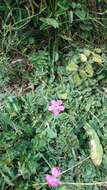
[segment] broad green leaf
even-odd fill
[[[93,68],[91,65],[92,64],[88,64],[85,66],[85,70],[89,77],[92,77],[94,73]]]
[[[81,62],[87,62],[87,58],[85,54],[80,54],[80,58]]]
[[[72,72],[76,72],[78,69],[78,65],[74,63],[72,63],[68,64],[68,66],[66,68],[66,70]]]
[[[84,130],[85,128],[87,134],[89,138],[90,152],[90,156],[92,161],[95,166],[100,166],[100,165],[102,161],[103,153],[103,149],[98,136],[95,130],[87,123],[84,127]]]
[[[59,28],[59,24],[57,20],[53,18],[40,18],[41,21],[45,24],[51,26],[55,28]]]

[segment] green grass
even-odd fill
[[[1,190],[30,190],[34,189],[39,190],[56,189],[48,187],[45,183],[45,176],[53,166],[59,166],[63,174],[60,179],[64,184],[57,188],[59,190],[76,190],[77,188],[81,190],[101,190],[107,187],[103,182],[107,180],[107,131],[106,127],[107,119],[107,66],[106,43],[107,36],[106,27],[106,8],[107,2],[101,1],[97,4],[98,13],[97,17],[91,10],[84,1],[72,2],[64,0],[40,1],[12,1],[8,1],[3,1],[0,5],[1,16],[0,18],[2,22],[0,28],[0,51],[0,122],[0,186]],[[65,109],[58,117],[54,117],[52,113],[47,110],[51,100],[59,99],[63,101]]]
[[[34,53],[30,58],[33,70],[29,75],[28,91],[21,88],[22,86],[17,89],[18,93],[14,91],[10,94],[6,92],[2,93],[1,100],[2,100],[0,116],[1,124],[1,135],[0,139],[1,159],[0,163],[1,171],[1,185],[2,189],[7,189],[8,185],[12,189],[31,189],[40,183],[44,183],[44,176],[52,166],[57,165],[61,168],[62,171],[74,166],[89,156],[90,156],[89,140],[85,131],[83,130],[87,122],[96,131],[103,149],[103,160],[100,167],[95,167],[90,158],[64,175],[62,178],[64,182],[81,182],[83,183],[97,181],[105,181],[107,172],[106,169],[106,126],[107,116],[106,109],[107,111],[106,82],[106,58],[102,51],[100,54],[96,53],[96,49],[93,51],[90,50],[91,55],[88,57],[86,62],[81,62],[81,53],[87,52],[86,49],[82,51],[80,50],[70,52],[69,55],[63,56],[63,63],[55,66],[55,72],[50,75],[50,64],[47,52]],[[48,110],[49,103],[53,99],[62,99],[66,110],[60,114],[58,118],[54,118],[52,114]],[[103,60],[105,58],[104,62],[99,64],[93,61],[93,52]],[[78,70],[68,70],[68,65],[72,64],[72,60],[78,66]],[[90,186],[91,187],[80,187],[83,189],[91,189],[94,187]],[[24,81],[26,77],[24,73],[22,77]],[[85,75],[80,75],[82,70]],[[92,67],[85,67],[90,64]],[[43,190],[48,188],[44,186]],[[76,189],[75,185],[72,189]]]

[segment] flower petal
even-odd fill
[[[57,103],[57,101],[56,100],[52,100],[51,103],[53,105]]]
[[[60,112],[59,110],[54,110],[53,112],[54,116],[58,116]]]
[[[61,185],[61,181],[53,176],[52,175],[48,175],[48,173],[45,178],[46,180],[46,181],[50,187],[56,187],[60,185]]]
[[[60,111],[64,111],[64,106],[60,106],[59,110],[60,108]]]
[[[57,102],[60,106],[61,105],[63,104],[62,100],[57,100]]]
[[[53,100],[52,99],[51,104],[48,108],[48,110],[52,112],[54,116],[58,116],[60,113],[61,112],[65,111],[64,110],[64,106],[62,100]]]
[[[61,171],[60,171],[59,167],[53,167],[51,170],[51,174],[55,177],[59,177],[61,175]]]

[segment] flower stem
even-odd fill
[[[62,175],[69,171],[78,166],[90,158],[90,156],[88,156],[88,157],[81,161],[75,165],[73,167],[69,168],[61,173],[61,175]]]
[[[70,184],[70,182],[62,183],[62,185],[69,185],[82,186],[88,186],[99,185],[100,186],[107,185],[107,181],[103,181],[105,182],[96,182],[86,183],[78,182],[80,183],[75,183],[71,182]]]

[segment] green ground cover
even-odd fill
[[[0,3],[0,63],[0,190],[27,190],[38,189],[46,190],[50,189],[67,190],[107,190],[107,50],[106,46],[107,38],[107,2],[103,0],[97,1],[87,1],[50,0],[52,1],[45,0],[37,1],[33,0],[7,1],[5,0]],[[61,179],[62,184],[57,187],[50,187],[46,183],[45,177],[50,171],[53,166],[58,166],[62,172]],[[52,100],[61,100],[64,109],[56,117],[49,109]]]

